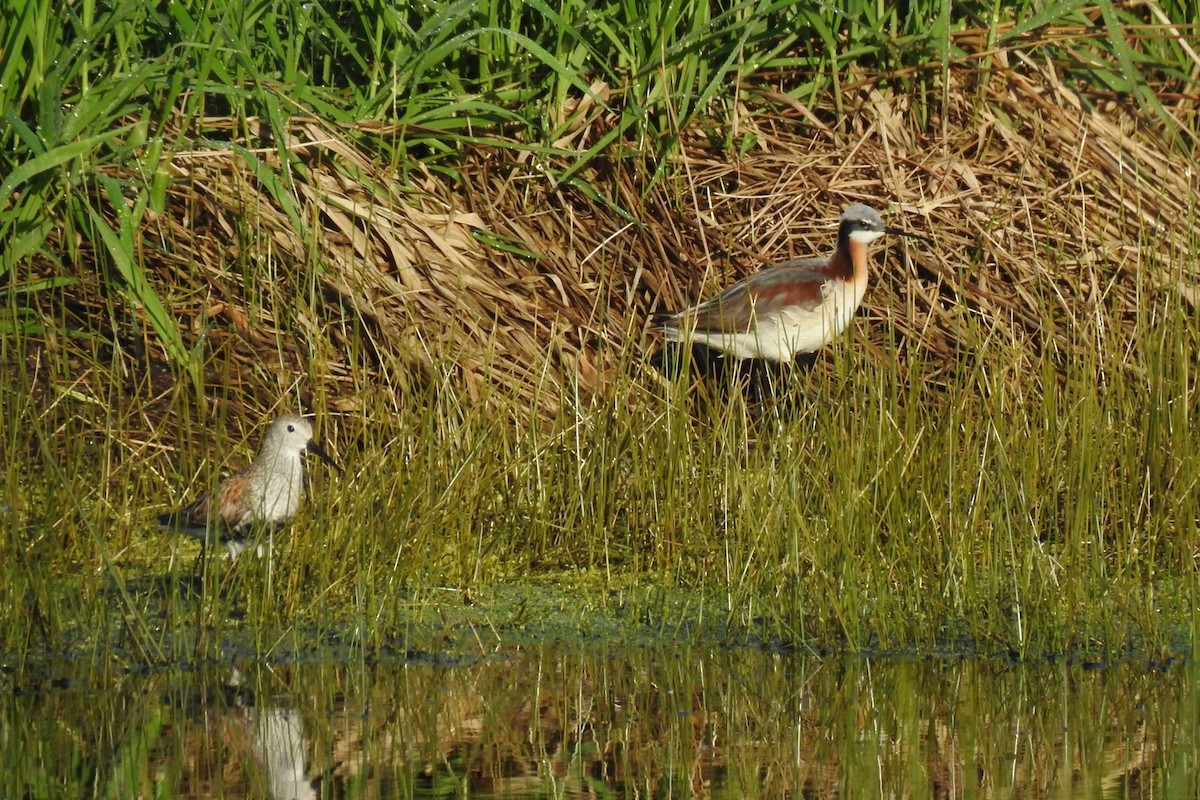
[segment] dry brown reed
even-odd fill
[[[1194,304],[1200,287],[1200,266],[1178,257],[1190,251],[1197,176],[1181,167],[1166,135],[1129,101],[1090,95],[1027,50],[995,54],[989,69],[952,67],[943,114],[917,125],[910,98],[866,76],[844,87],[838,116],[832,98],[821,108],[805,108],[772,89],[751,91],[732,126],[734,147],[719,147],[701,130],[684,131],[680,156],[664,180],[652,180],[642,157],[597,159],[579,175],[611,202],[602,204],[551,178],[571,161],[481,144],[463,153],[456,184],[415,164],[405,178],[368,149],[372,139],[403,135],[371,123],[349,131],[312,118],[295,118],[288,141],[255,144],[228,119],[204,120],[205,135],[245,146],[174,153],[166,211],[147,216],[148,236],[163,246],[141,255],[169,305],[189,330],[228,354],[247,391],[270,398],[305,378],[308,353],[323,339],[333,353],[349,354],[351,330],[371,344],[358,365],[333,359],[320,390],[335,410],[358,408],[362,368],[399,393],[450,373],[471,398],[506,398],[503,407],[551,415],[566,397],[598,394],[617,370],[636,368],[657,343],[647,320],[653,311],[679,308],[768,262],[828,250],[838,212],[853,201],[886,208],[889,222],[932,238],[933,246],[894,243],[880,256],[865,310],[869,344],[921,360],[928,379],[941,380],[953,368],[966,324],[1012,345],[1018,361],[1046,347],[1067,347],[1086,329],[1097,347],[1121,346],[1121,321],[1132,322],[1143,292],[1178,292]],[[1162,100],[1186,130],[1195,123],[1196,97],[1162,92]],[[598,111],[582,120],[574,145],[582,151],[614,122]],[[1148,247],[1171,266],[1145,283],[1131,272]],[[281,335],[279,321],[306,291],[322,302]],[[282,192],[260,176],[281,169],[283,151],[296,155]],[[313,287],[295,266],[318,263]],[[272,276],[269,285],[247,285],[249,275]]]

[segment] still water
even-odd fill
[[[454,660],[403,652],[369,659],[314,653],[269,662],[234,657],[228,663],[146,670],[61,662],[36,681],[7,670],[0,724],[0,797],[261,797],[265,798],[554,797],[1087,797],[1188,798],[1200,796],[1198,669],[1193,662],[1160,668],[1131,663],[1096,669],[1064,664],[1016,665],[991,661],[828,658],[737,648],[611,647],[557,644],[540,647],[509,647]]]

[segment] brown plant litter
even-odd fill
[[[932,238],[934,246],[895,243],[878,255],[856,338],[877,354],[894,348],[901,358],[919,358],[929,380],[944,380],[966,343],[965,324],[1009,345],[1017,362],[1047,347],[1078,346],[1081,330],[1099,347],[1121,347],[1146,294],[1174,293],[1194,304],[1200,282],[1193,232],[1198,182],[1157,126],[1124,100],[1081,94],[1050,66],[1023,52],[1009,52],[987,72],[954,68],[946,113],[919,127],[904,95],[864,78],[843,92],[843,117],[765,92],[737,121],[738,135],[755,137],[744,157],[717,150],[701,131],[687,131],[671,178],[650,183],[642,157],[602,158],[579,174],[613,204],[604,205],[552,180],[542,156],[480,145],[462,152],[457,185],[414,164],[405,181],[370,150],[371,137],[400,135],[374,124],[347,131],[310,118],[294,119],[291,139],[244,152],[196,147],[173,156],[167,209],[146,219],[144,263],[173,312],[238,367],[245,389],[267,402],[305,376],[323,338],[344,358],[354,329],[371,345],[358,364],[333,362],[323,371],[321,392],[335,409],[355,409],[363,368],[396,393],[451,375],[472,398],[550,416],[566,398],[598,394],[618,369],[639,370],[658,343],[647,319],[653,311],[678,309],[767,263],[831,249],[834,223],[843,207],[859,201],[884,209],[888,222]],[[579,109],[590,121],[568,145],[585,149],[607,122],[598,109]],[[1195,124],[1196,97],[1176,94],[1168,107],[1186,130]],[[208,119],[203,133],[210,139],[239,140],[235,120]],[[281,169],[281,152],[293,155],[281,192],[261,177]],[[298,318],[291,306],[308,295],[319,299]]]

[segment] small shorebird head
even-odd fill
[[[924,240],[924,237],[896,228],[885,226],[880,214],[874,209],[864,204],[853,204],[842,213],[839,223],[839,244],[847,240],[868,244],[887,234],[896,235]]]
[[[314,439],[311,423],[298,414],[287,414],[273,421],[266,434],[260,452],[260,457],[267,463],[274,463],[280,456],[300,455],[306,450],[316,455],[340,474],[345,474],[343,470]]]

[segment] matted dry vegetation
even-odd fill
[[[827,108],[802,108],[770,92],[750,95],[731,137],[736,145],[754,137],[745,155],[716,147],[703,130],[686,131],[674,177],[652,182],[641,159],[593,161],[586,179],[612,200],[607,206],[552,183],[535,157],[483,146],[463,154],[459,185],[426,171],[401,176],[357,143],[370,140],[310,118],[293,121],[291,142],[264,142],[254,155],[277,169],[281,147],[301,156],[288,191],[295,208],[282,207],[250,157],[227,148],[178,152],[171,159],[167,209],[146,221],[161,248],[142,252],[147,273],[160,276],[165,301],[191,333],[228,355],[246,390],[269,399],[298,382],[342,411],[357,409],[365,375],[398,394],[451,373],[473,397],[512,398],[506,407],[552,413],[565,397],[594,395],[617,370],[638,370],[657,345],[649,314],[681,307],[768,262],[829,249],[838,212],[853,201],[887,209],[888,222],[932,238],[933,246],[892,242],[877,262],[862,324],[873,348],[891,341],[935,380],[952,367],[964,324],[1010,344],[1015,358],[1091,336],[1097,347],[1122,347],[1121,320],[1132,322],[1145,291],[1175,292],[1196,303],[1200,268],[1191,257],[1197,176],[1175,165],[1168,137],[1129,101],[1089,96],[1061,81],[1052,65],[1013,51],[984,71],[960,67],[951,70],[946,113],[922,126],[910,119],[910,100],[867,77],[844,87],[842,118]],[[1195,96],[1162,95],[1184,130],[1195,129]],[[612,122],[597,111],[580,128],[574,145],[584,149]],[[1143,280],[1131,272],[1150,247],[1165,268]],[[211,118],[203,135],[238,140],[230,122]],[[316,311],[295,312],[291,301],[309,291],[324,299]],[[307,376],[310,357],[323,343],[329,371]],[[350,346],[354,336],[371,342],[369,350]],[[296,314],[288,335],[277,321]],[[1143,230],[1158,231],[1151,241],[1137,239]],[[295,265],[320,264],[311,276]],[[402,135],[375,127],[376,136]]]

